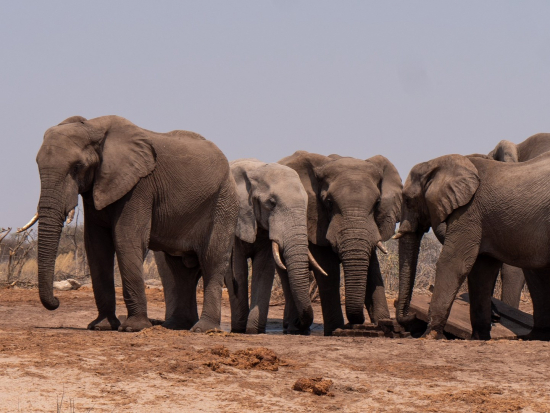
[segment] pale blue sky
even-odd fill
[[[35,212],[40,190],[35,157],[47,128],[74,114],[89,118],[112,114],[120,115],[145,128],[157,131],[184,129],[195,131],[216,143],[230,159],[253,157],[273,162],[300,149],[326,154],[335,153],[363,158],[382,153],[397,166],[404,181],[412,165],[447,153],[488,153],[501,138],[519,142],[536,132],[550,132],[550,2],[464,1],[274,1],[133,1],[0,1],[0,226],[22,226]]]

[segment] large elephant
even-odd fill
[[[470,313],[473,339],[489,339],[491,326],[491,292],[500,267],[504,263],[524,269],[534,308],[534,327],[528,338],[550,338],[550,332],[550,251],[547,244],[550,233],[550,152],[529,161],[517,164],[502,163],[475,157],[448,155],[419,164],[412,168],[403,190],[403,208],[399,232],[400,287],[396,313],[398,321],[406,326],[414,316],[409,308],[415,278],[420,242],[424,233],[431,227],[438,228],[443,221],[447,225],[444,244],[437,263],[434,290],[430,307],[427,335],[441,337],[453,302],[462,283],[467,276],[471,302]]]
[[[121,331],[138,331],[151,325],[147,315],[147,307],[142,270],[143,262],[147,249],[164,252],[177,279],[177,290],[170,293],[180,297],[180,302],[186,302],[196,292],[187,287],[196,285],[196,277],[188,275],[188,266],[195,269],[199,264],[204,278],[204,304],[200,320],[196,314],[177,313],[195,332],[219,327],[221,314],[221,295],[224,276],[231,271],[230,262],[238,211],[238,199],[227,159],[215,145],[197,134],[185,131],[157,133],[143,129],[118,116],[106,116],[88,120],[79,116],[70,118],[46,131],[37,159],[41,182],[41,191],[38,209],[38,276],[40,300],[47,309],[54,310],[60,305],[52,290],[55,261],[63,223],[68,213],[77,205],[78,193],[82,196],[84,207],[85,244],[99,316],[88,325],[89,329],[117,329]],[[119,266],[128,316],[121,326],[115,314],[114,261],[115,252]]]
[[[293,169],[276,163],[265,163],[255,159],[240,159],[230,163],[230,168],[237,185],[240,203],[233,260],[234,266],[234,279],[227,281],[231,305],[232,319],[232,332],[265,333],[274,272],[278,271],[286,300],[295,304],[298,317],[298,330],[284,332],[307,334],[313,321],[313,313],[309,293],[309,264],[320,268],[309,253],[306,221],[307,195],[297,174]],[[250,307],[248,297],[248,258],[252,259],[252,277]]]
[[[308,196],[307,226],[310,249],[314,257],[329,275],[324,277],[318,270],[314,271],[319,290],[323,314],[325,335],[331,335],[334,330],[344,325],[340,299],[340,262],[344,271],[346,316],[350,324],[364,324],[364,305],[373,323],[390,316],[376,252],[377,245],[384,251],[383,242],[392,236],[400,214],[402,183],[396,168],[384,157],[380,155],[364,160],[334,155],[329,157],[303,151],[299,151],[278,162],[297,171]],[[287,323],[292,323],[295,318],[290,311],[285,311]]]
[[[519,144],[515,144],[507,140],[500,141],[492,151],[487,155],[491,158],[498,161],[515,163],[528,161],[550,150],[550,133],[538,133],[528,138]],[[521,292],[525,282],[523,271],[519,268],[503,264],[501,269],[502,291],[501,301],[518,309],[521,296]]]

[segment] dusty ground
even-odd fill
[[[51,313],[41,306],[36,290],[2,289],[0,295],[0,411],[97,412],[183,412],[188,411],[267,412],[344,411],[348,412],[397,411],[550,412],[550,343],[514,341],[477,342],[471,341],[433,341],[414,339],[327,338],[321,336],[321,326],[317,324],[313,335],[308,337],[284,336],[280,334],[282,306],[270,307],[270,334],[255,336],[224,334],[205,335],[171,331],[156,327],[138,333],[92,332],[83,329],[96,313],[91,289],[56,293],[62,302],[59,309]],[[162,291],[147,289],[150,317],[163,318]],[[223,327],[228,330],[229,314],[228,301],[224,298]],[[296,387],[310,390],[305,392],[293,390],[298,379],[321,379],[299,382]],[[320,307],[315,305],[316,322],[320,322]],[[125,307],[119,302],[120,314]],[[311,390],[317,384],[321,390]]]

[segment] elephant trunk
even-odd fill
[[[415,281],[417,265],[421,241],[423,234],[415,232],[408,232],[403,234],[399,239],[399,293],[396,310],[396,318],[399,323],[406,326],[412,322],[415,317],[415,313],[409,313],[409,308]]]
[[[38,275],[39,293],[40,299],[45,308],[52,310],[58,309],[59,301],[53,294],[53,283],[56,257],[62,229],[65,218],[65,206],[61,200],[65,198],[61,189],[63,184],[47,185],[42,179],[42,189],[39,204],[38,247]]]
[[[284,241],[283,255],[286,265],[291,293],[298,313],[298,318],[300,322],[300,330],[307,330],[313,322],[313,311],[309,291],[309,274],[308,243],[307,234],[304,227],[304,230],[294,232],[286,236]]]
[[[359,239],[355,238],[349,238],[340,243],[340,255],[344,272],[345,290],[345,306],[347,319],[350,324],[363,324],[365,320],[364,315],[364,306],[366,294],[367,276],[369,268],[370,256],[373,250],[375,243],[369,242],[363,239]]]

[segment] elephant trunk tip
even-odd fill
[[[59,306],[59,299],[56,297],[52,295],[52,296],[47,298],[45,297],[40,296],[40,299],[43,306],[47,309],[51,311],[56,310]]]

